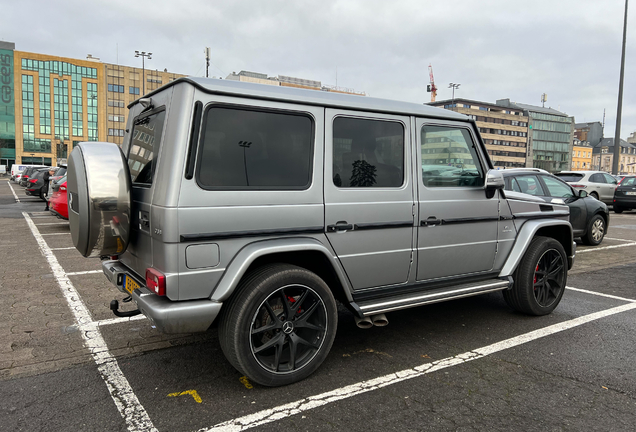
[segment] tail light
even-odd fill
[[[157,270],[153,268],[148,268],[145,275],[146,281],[146,286],[156,294],[160,296],[165,296],[165,275]]]
[[[34,184],[35,183],[37,182],[37,179],[30,179],[29,182]]]
[[[576,188],[580,188],[584,189],[588,187],[587,186],[582,184],[571,184],[572,187]]]

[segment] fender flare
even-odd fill
[[[346,275],[337,258],[325,245],[318,240],[313,238],[294,238],[277,239],[258,241],[247,245],[241,249],[227,267],[221,279],[215,288],[209,300],[217,302],[224,302],[234,291],[252,263],[260,257],[277,253],[311,251],[316,251],[321,253],[327,258],[344,289],[345,294],[349,301],[353,301],[351,294],[352,288]]]
[[[566,243],[564,246],[569,261],[573,260],[575,253],[575,244],[573,240],[571,224],[567,221],[555,219],[546,219],[542,220],[528,220],[522,225],[518,233],[516,241],[498,277],[507,277],[513,274],[535,235],[541,228],[550,227],[557,227],[568,231],[570,248]]]

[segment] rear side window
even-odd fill
[[[526,175],[513,178],[512,183],[512,189],[515,191],[536,196],[545,196],[547,195],[543,190],[539,181],[536,175]]]
[[[606,183],[605,177],[602,174],[598,173],[597,174],[593,174],[590,178],[590,182],[597,183]]]
[[[164,126],[165,114],[165,109],[158,111],[154,111],[147,115],[141,116],[135,120],[131,136],[131,143],[128,158],[128,164],[132,183],[140,185],[151,185],[153,179],[155,168],[155,159],[159,147]]]
[[[203,133],[197,162],[196,179],[200,186],[207,189],[305,189],[309,187],[312,173],[313,121],[309,116],[295,113],[257,111],[244,109],[212,106],[204,115]]]
[[[568,173],[556,173],[555,175],[560,178],[564,181],[569,182],[576,182],[581,180],[584,176],[584,174]]]
[[[376,187],[401,187],[404,181],[404,126],[399,122],[339,117],[333,121],[333,181],[335,186],[345,188]]]

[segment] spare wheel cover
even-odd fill
[[[131,208],[131,182],[127,162],[121,150],[116,144],[101,142],[82,142],[74,148],[69,157],[67,177],[69,219],[71,234],[74,245],[81,254],[86,257],[119,255],[125,251],[129,243]]]

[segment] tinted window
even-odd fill
[[[598,173],[590,176],[590,180],[588,181],[595,183],[606,183],[605,179],[603,175],[599,173]]]
[[[128,162],[132,183],[151,185],[155,169],[153,161],[160,144],[165,118],[165,109],[136,119],[131,136],[131,143],[128,158]]]
[[[556,176],[567,182],[576,182],[581,180],[584,176],[584,174],[568,173],[557,173]]]
[[[339,187],[398,187],[403,184],[404,176],[404,128],[401,123],[386,121],[359,119],[339,117],[334,120],[333,127],[333,183]]]
[[[484,172],[481,166],[473,140],[468,130],[460,128],[441,126],[423,126],[421,133],[421,156],[423,184],[428,187],[456,187],[460,186],[481,187],[484,183]]]
[[[626,178],[621,182],[620,186],[635,186],[636,184],[636,177],[629,177],[631,178]]]
[[[513,190],[516,191],[536,196],[547,196],[543,189],[536,175],[525,175],[523,176],[518,176],[514,177],[512,184],[513,184]]]
[[[197,164],[197,181],[204,188],[239,188],[301,189],[309,186],[311,179],[313,133],[313,122],[309,117],[292,113],[268,112],[219,107],[209,108],[204,117],[203,134]]]
[[[611,184],[616,184],[617,182],[616,178],[608,174],[602,174],[605,179],[606,183]]]
[[[552,197],[570,198],[575,196],[570,186],[563,182],[559,180],[549,176],[541,176],[548,190],[548,195]]]

